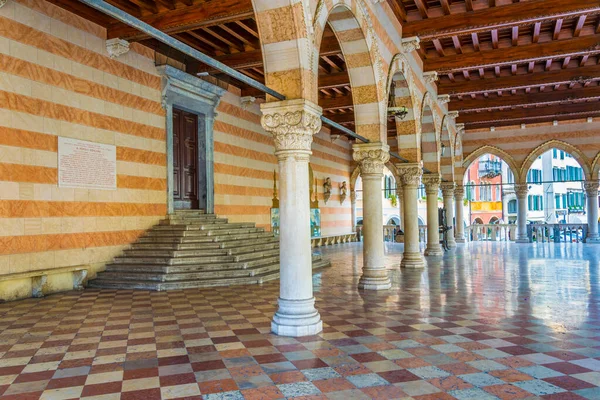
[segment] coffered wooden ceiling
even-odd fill
[[[438,71],[438,93],[450,95],[449,109],[461,112],[457,122],[464,123],[468,129],[600,116],[600,0],[386,0],[403,27],[403,37],[419,36],[422,46],[418,52],[424,63],[424,71]],[[107,0],[112,4],[197,49],[259,81],[264,82],[263,62],[251,0]],[[328,28],[322,43],[319,65],[319,104],[324,108],[324,115],[353,129],[352,95],[343,55],[333,32]],[[75,0],[49,0],[55,4],[106,27],[109,38],[119,37],[134,42],[139,42],[185,64],[188,73],[207,73],[241,88],[244,96],[265,97],[262,93],[206,67],[202,64]],[[394,124],[389,123],[389,135],[395,135]]]

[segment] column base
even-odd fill
[[[426,264],[421,253],[419,252],[409,252],[411,253],[404,252],[402,260],[400,266],[403,268],[424,268]]]
[[[438,244],[437,246],[429,247],[426,248],[424,254],[425,256],[440,257],[444,254],[442,249],[440,245]]]
[[[448,240],[448,247],[451,249],[453,249],[457,247],[457,242],[454,240]]]
[[[520,243],[522,244],[526,243],[530,243],[528,237],[522,238],[517,237],[517,240],[516,238],[515,243]]]
[[[466,240],[464,236],[460,237],[456,237],[454,238],[456,243],[458,244],[458,243],[462,244],[466,243]]]
[[[590,237],[586,238],[586,243],[600,244],[600,236],[597,237]]]
[[[388,276],[386,271],[386,277],[371,277],[361,276],[358,286],[359,289],[368,290],[386,290],[391,288],[391,282]]]
[[[279,298],[278,302],[279,308],[273,318],[271,325],[271,332],[277,335],[294,337],[311,336],[320,333],[323,329],[321,318],[319,313],[314,307],[315,300],[314,297],[310,299],[300,300],[291,300]]]

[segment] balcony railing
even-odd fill
[[[486,178],[490,179],[495,177],[501,175],[502,171],[502,162],[493,160],[488,160],[484,161],[479,161],[479,178]]]
[[[527,226],[527,234],[530,243],[584,243],[587,235],[588,228],[588,224],[531,224]]]
[[[516,238],[516,230],[517,228],[515,224],[475,224],[470,226],[466,227],[465,232],[468,241],[505,241],[503,242],[514,241]]]

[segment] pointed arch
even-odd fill
[[[312,66],[315,56],[314,51],[312,30],[309,24],[311,14],[308,2],[303,1],[285,0],[276,1],[270,0],[252,0],[261,45],[265,79],[266,85],[290,99],[304,98],[317,104],[316,79]],[[267,96],[267,101],[273,101],[272,96]],[[280,28],[285,25],[285,29]]]
[[[404,106],[407,110],[407,114],[405,118],[401,120],[396,118],[395,121],[397,134],[398,152],[402,157],[412,162],[417,162],[421,161],[420,134],[420,119],[415,117],[419,111],[416,96],[414,92],[413,75],[408,61],[403,54],[396,54],[393,58],[388,72],[385,95],[384,97],[387,102],[390,95],[394,95],[395,99],[396,105],[400,107]],[[394,94],[390,93],[393,84],[394,88]]]
[[[444,115],[441,126],[440,131],[440,169],[443,179],[449,182],[454,182],[455,173],[454,171],[455,167],[454,143],[453,136],[450,130],[451,126],[448,115]]]
[[[352,172],[350,179],[350,190],[353,191],[355,190],[356,182],[358,178],[360,175],[360,167],[358,166],[356,166]]]
[[[595,157],[593,162],[592,165],[592,179],[598,180],[599,178],[600,180],[600,151],[596,157]]]
[[[519,176],[519,169],[518,165],[515,161],[512,156],[503,150],[494,146],[486,145],[479,148],[472,152],[466,157],[465,157],[460,171],[457,171],[457,177],[460,178],[460,183],[462,184],[464,177],[465,172],[474,161],[478,159],[482,156],[486,154],[490,154],[495,156],[499,158],[505,162],[511,170],[516,180]],[[519,183],[522,181],[518,181],[515,183]]]
[[[422,107],[420,114],[421,122],[421,152],[423,160],[423,167],[433,173],[440,173],[440,139],[434,113],[434,103],[429,92],[426,92],[424,96],[423,95]]]
[[[588,180],[591,178],[591,164],[581,150],[566,142],[558,140],[550,140],[537,147],[526,157],[521,166],[519,176],[521,182],[525,182],[528,172],[536,158],[555,148],[563,151],[569,154],[578,161],[584,172],[585,179]]]
[[[320,0],[316,9],[313,27],[315,33],[314,50],[317,55],[311,66],[314,75],[318,77],[318,55],[326,23],[329,24],[339,42],[346,64],[351,86],[354,105],[355,123],[355,132],[373,141],[387,143],[386,118],[385,105],[382,88],[384,80],[384,76],[381,65],[381,58],[369,13],[359,0]],[[317,93],[317,84],[314,89]]]

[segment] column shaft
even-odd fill
[[[322,322],[315,306],[312,281],[312,251],[310,241],[310,217],[309,178],[308,165],[312,140],[312,136],[319,131],[321,126],[320,117],[321,111],[319,107],[307,101],[301,99],[262,104],[261,109],[263,113],[262,126],[273,135],[279,167],[280,235],[280,295],[278,301],[278,309],[273,318],[271,329],[273,333],[286,336],[301,336],[314,335],[322,331]]]
[[[528,184],[515,184],[515,190],[517,198],[517,234],[516,243],[530,243],[527,235],[527,206]]]
[[[453,227],[454,225],[454,204],[453,204],[455,184],[452,182],[446,182],[441,185],[443,198],[444,208],[446,212],[446,218],[447,224],[452,230],[446,232],[448,247],[452,249],[456,247],[456,242],[454,238],[455,231]]]
[[[422,164],[398,164],[397,167],[403,187],[404,208],[403,210],[404,232],[404,251],[401,263],[401,267],[414,268],[421,268],[425,266],[423,257],[420,251],[418,219],[418,204],[417,195],[418,187],[422,173]]]
[[[454,192],[455,200],[456,221],[455,224],[455,239],[456,243],[465,243],[464,228],[464,214],[463,216],[464,208],[464,186],[460,185],[457,185]]]
[[[403,231],[404,229],[404,218],[403,214],[404,206],[403,207],[404,199],[402,186],[400,182],[397,182],[396,189],[396,193],[398,205],[399,217],[399,229]]]
[[[440,256],[444,254],[439,242],[439,228],[438,205],[439,186],[441,181],[439,174],[424,174],[422,180],[425,185],[427,197],[426,201],[427,205],[427,246],[425,252],[425,256]]]
[[[383,212],[382,183],[384,165],[389,159],[389,145],[376,143],[358,144],[353,145],[353,158],[359,164],[363,185],[363,271],[359,283],[359,289],[372,290],[382,290],[391,288],[391,283],[384,262]]]
[[[600,243],[600,238],[598,230],[598,189],[599,183],[596,179],[596,181],[586,181],[584,184],[585,189],[587,198],[587,212],[588,228],[588,232],[586,240],[587,243]]]
[[[350,193],[351,203],[351,208],[352,228],[352,232],[356,232],[356,193],[354,189],[352,188]]]

